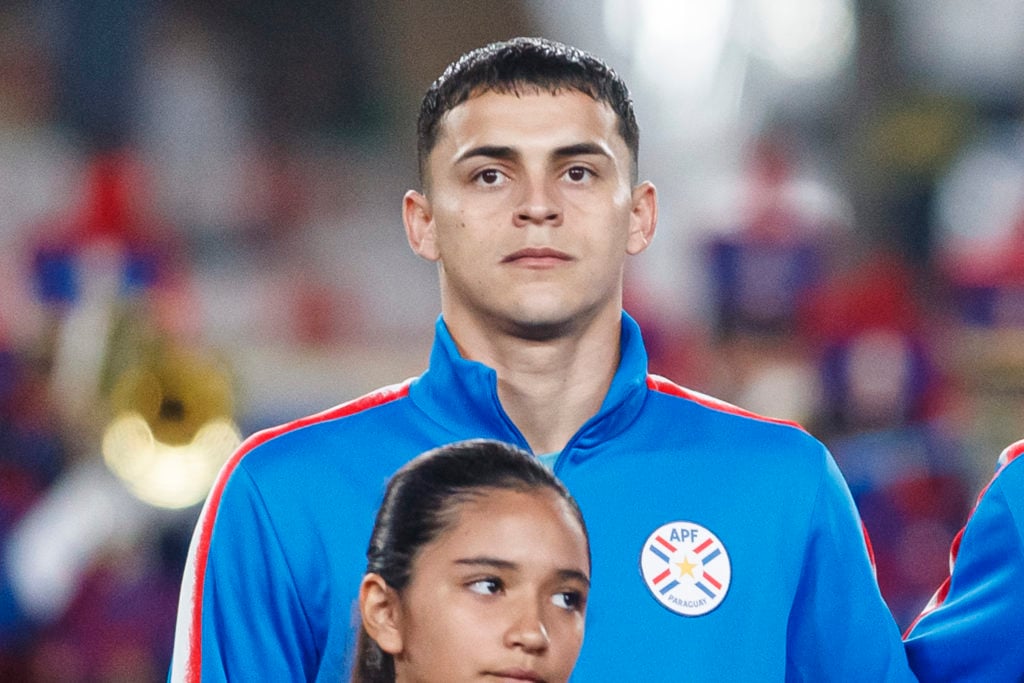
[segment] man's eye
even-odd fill
[[[582,608],[583,600],[582,595],[578,592],[574,591],[564,591],[552,595],[552,603],[556,606],[569,611],[576,611]]]
[[[470,591],[483,595],[491,595],[499,593],[502,589],[501,581],[495,578],[488,578],[475,581],[467,585]]]
[[[475,179],[480,183],[484,185],[499,185],[505,178],[504,174],[497,170],[493,169],[486,169],[478,174]]]
[[[588,169],[583,167],[573,167],[568,170],[566,174],[569,179],[574,182],[581,182],[588,179],[592,176],[592,172]]]

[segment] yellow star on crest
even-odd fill
[[[681,575],[685,574],[688,575],[693,576],[693,571],[698,565],[694,564],[689,561],[688,556],[684,556],[684,561],[674,563],[679,567]]]

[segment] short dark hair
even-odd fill
[[[576,502],[553,473],[529,452],[512,445],[490,439],[474,439],[445,445],[422,454],[399,469],[388,482],[382,504],[378,511],[368,548],[366,573],[374,573],[382,577],[388,586],[400,592],[410,583],[414,561],[422,548],[436,539],[454,522],[461,503],[487,495],[488,491],[505,490],[528,492],[546,489],[553,491],[568,504],[586,539],[589,564],[589,540],[582,514]],[[352,680],[361,683],[394,682],[394,661],[361,628],[359,633]]]
[[[428,89],[422,101],[417,126],[418,139],[417,150],[421,185],[426,180],[427,160],[436,143],[441,122],[446,113],[472,97],[484,92],[519,93],[524,86],[531,86],[554,93],[567,89],[581,92],[600,102],[606,103],[617,115],[620,133],[631,154],[632,178],[636,181],[639,149],[639,130],[628,89],[621,77],[602,60],[584,50],[543,38],[519,37],[506,41],[493,43],[468,52],[449,65]]]

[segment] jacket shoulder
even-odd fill
[[[793,421],[765,416],[743,408],[723,400],[682,386],[662,376],[650,373],[647,378],[647,386],[650,391],[679,398],[701,407],[715,412],[765,423],[789,427],[807,433],[801,425]]]

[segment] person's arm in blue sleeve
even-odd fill
[[[1018,681],[1024,671],[1024,651],[1020,637],[1022,607],[1024,603],[1024,459],[1017,457],[1003,467],[983,492],[967,524],[954,542],[951,556],[952,572],[926,609],[904,635],[910,665],[921,681]],[[1024,449],[1024,442],[1018,442],[1018,452]]]
[[[196,527],[189,552],[180,600],[170,681],[280,680],[310,680],[316,676],[316,649],[303,606],[274,524],[253,481],[243,467],[229,464],[214,487]]]
[[[898,627],[882,597],[877,583],[862,524],[851,495],[832,457],[828,455],[809,531],[804,569],[790,616],[786,680],[809,681],[914,681],[903,649]]]

